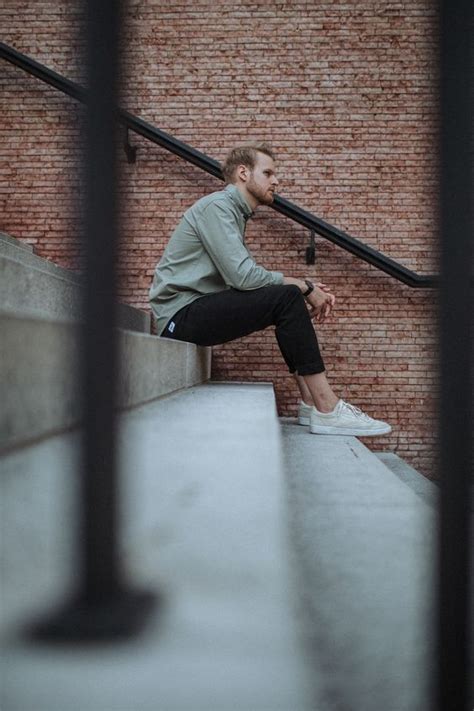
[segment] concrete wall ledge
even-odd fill
[[[16,240],[0,235],[0,298],[3,310],[49,318],[57,318],[61,320],[76,321],[82,319],[83,292],[82,292],[84,279],[82,274],[58,266],[52,262],[38,256],[19,243],[15,244]],[[151,318],[150,314],[125,304],[119,304],[117,314],[118,323],[120,327],[147,333],[151,331]]]
[[[34,249],[33,245],[23,240],[19,240],[5,233],[0,232],[0,245],[3,247],[14,247],[18,249],[22,249],[27,251],[32,254],[34,254]]]
[[[81,415],[77,376],[79,365],[81,326],[76,323],[52,321],[7,313],[0,314],[2,378],[0,392],[2,407],[0,418],[0,449],[7,449],[74,426],[80,422]],[[174,341],[131,331],[119,329],[119,341],[122,357],[122,367],[119,382],[119,407],[124,408],[135,406],[162,396],[207,381],[210,376],[210,349],[200,348],[192,344]]]

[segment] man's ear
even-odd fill
[[[244,164],[240,164],[237,168],[236,173],[239,178],[245,183],[248,179],[250,172],[249,167]]]

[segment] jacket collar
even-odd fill
[[[253,212],[242,194],[234,184],[230,184],[226,186],[225,190],[230,196],[232,200],[237,206],[243,214],[246,221],[252,216]]]

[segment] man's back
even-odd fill
[[[229,185],[223,190],[212,193],[200,199],[189,208],[174,231],[156,269],[150,295],[151,306],[157,321],[158,333],[162,332],[171,317],[179,310],[201,296],[221,291],[230,287],[251,289],[275,283],[281,283],[282,277],[279,272],[270,272],[256,265],[244,244],[245,225],[253,211],[235,185]]]

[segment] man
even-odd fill
[[[205,346],[221,344],[274,325],[277,342],[290,372],[294,374],[301,394],[298,416],[299,424],[309,424],[311,433],[365,436],[385,434],[392,430],[387,423],[372,419],[360,410],[338,398],[329,385],[311,317],[319,324],[325,321],[334,307],[335,297],[323,283],[313,285],[310,281],[285,275],[277,271],[269,271],[255,262],[245,246],[244,237],[246,222],[259,205],[272,203],[277,185],[273,152],[267,144],[255,143],[230,150],[222,168],[227,187],[202,198],[187,210],[171,237],[162,257],[156,268],[150,294],[151,307],[161,336],[190,342]]]

